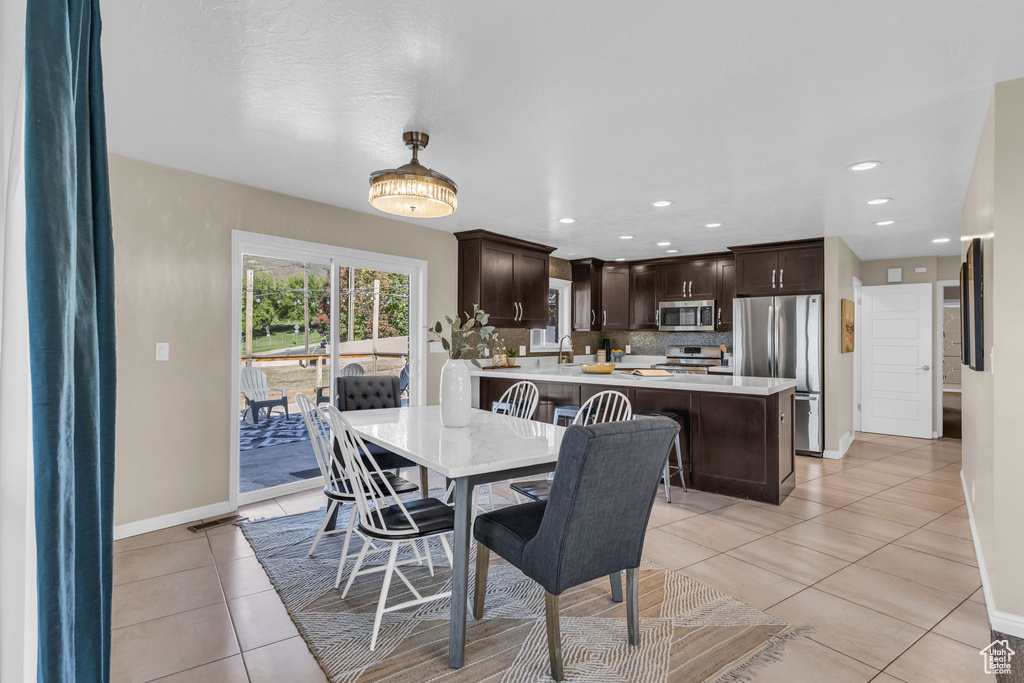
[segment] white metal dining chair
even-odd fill
[[[539,401],[539,388],[531,381],[520,381],[508,388],[497,401],[492,401],[491,412],[528,420],[533,420]],[[479,511],[485,511],[493,508],[493,500],[492,483],[476,486],[473,493],[474,516]],[[448,487],[443,500],[447,503],[451,501],[454,495],[454,481]],[[481,493],[485,493],[487,497],[487,509],[481,506],[479,500]],[[523,502],[518,492],[513,491],[517,503]]]
[[[631,404],[626,395],[621,392],[613,390],[606,390],[596,394],[583,403],[573,419],[572,424],[585,426],[598,423],[632,420],[633,413]],[[517,482],[509,485],[513,492],[524,496],[535,501],[547,500],[550,493],[553,474],[549,474],[546,479]]]
[[[428,596],[422,595],[400,568],[418,561],[418,542],[422,540],[427,551],[426,559],[432,575],[433,565],[427,540],[435,536],[439,538],[450,566],[452,562],[451,548],[445,535],[454,531],[454,510],[436,498],[419,499],[403,502],[367,450],[362,438],[354,432],[344,414],[334,406],[329,406],[329,420],[340,446],[351,481],[359,516],[356,529],[364,536],[372,538],[382,547],[370,547],[369,543],[363,543],[342,595],[343,599],[357,576],[383,571],[384,576],[375,616],[370,648],[374,650],[383,614],[451,597],[451,590],[441,591]],[[387,599],[392,578],[396,573],[415,598],[387,607]],[[362,568],[368,553],[389,550],[388,564]],[[407,543],[414,554],[411,559],[398,561],[398,552]],[[341,569],[340,565],[335,587],[340,585]]]
[[[347,525],[344,529],[327,530],[330,522],[340,507],[346,504],[354,504],[355,498],[352,488],[352,482],[343,463],[337,458],[331,446],[333,442],[330,425],[324,413],[316,407],[312,399],[304,394],[296,394],[296,401],[305,424],[324,482],[323,491],[328,503],[324,519],[318,530],[307,556],[312,557],[318,544],[323,536],[345,533],[342,552],[339,561],[339,568],[343,567],[347,560],[354,555],[348,555],[352,533],[359,535],[364,543],[370,543],[373,550],[372,541],[356,529],[357,511],[354,505],[350,512]],[[415,492],[418,488],[415,484],[390,473],[384,473],[392,488],[399,494]]]

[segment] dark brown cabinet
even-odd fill
[[[721,331],[733,331],[733,302],[736,291],[736,271],[735,258],[720,259],[717,263],[717,286],[716,305],[718,309],[716,315],[716,330]]]
[[[600,321],[602,330],[629,330],[630,312],[630,296],[629,292],[630,278],[629,267],[605,265],[602,270],[601,279],[601,317]]]
[[[601,310],[601,270],[603,262],[596,259],[589,258],[572,261],[572,331],[595,331],[600,329],[599,311]]]
[[[480,230],[455,233],[459,244],[458,283],[458,302],[460,314],[472,312],[474,304],[490,314],[489,324],[500,327],[539,328],[547,324],[549,281],[549,255],[554,248]]]
[[[761,296],[822,293],[824,284],[824,251],[821,239],[797,243],[732,248],[736,253],[736,296]]]
[[[629,288],[630,306],[629,330],[658,330],[657,270],[652,266],[640,265],[630,267],[630,284]]]
[[[663,265],[659,267],[659,285],[658,289],[661,300],[667,301],[688,300],[703,300],[714,299],[717,281],[716,261],[711,259],[699,259],[697,260],[682,260],[678,262]]]

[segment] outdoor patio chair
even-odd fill
[[[268,420],[274,407],[283,407],[286,418],[289,417],[287,390],[268,387],[268,382],[266,373],[254,367],[242,367],[240,375],[240,388],[246,400],[246,409],[242,417],[243,421],[246,414],[251,414],[253,424],[259,424],[259,410],[266,408]],[[277,398],[270,398],[270,392],[277,392],[282,395]]]

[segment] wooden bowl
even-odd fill
[[[589,374],[611,374],[615,368],[615,364],[608,363],[588,364],[582,363],[578,365],[583,372]]]

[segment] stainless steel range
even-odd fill
[[[667,362],[652,365],[652,369],[659,369],[682,372],[707,371],[708,367],[722,366],[722,354],[720,346],[667,346],[666,351]]]

